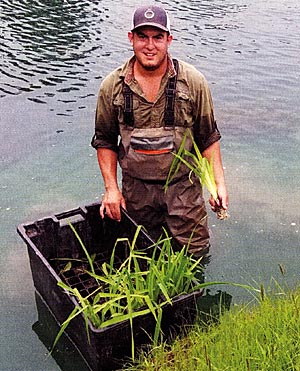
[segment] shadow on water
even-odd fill
[[[217,322],[220,315],[223,312],[230,309],[230,307],[232,296],[223,291],[219,291],[215,294],[212,295],[208,289],[205,295],[198,299],[197,304],[198,318],[197,323],[205,325],[213,322]],[[91,371],[91,369],[84,359],[75,345],[65,334],[63,334],[51,355],[62,371]],[[59,326],[54,317],[44,302],[36,292],[35,297],[38,316],[38,320],[33,324],[32,329],[50,353],[56,336],[59,330]],[[117,362],[121,366],[117,366],[111,369],[116,369],[121,367],[126,359]]]
[[[83,371],[89,371],[90,369],[71,340],[64,334],[63,334],[51,355],[59,366],[62,371],[74,371],[78,370]],[[55,338],[59,330],[59,327],[55,319],[39,295],[35,292],[35,297],[38,316],[38,321],[33,324],[32,328],[49,352],[51,351]]]

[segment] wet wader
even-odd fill
[[[165,104],[164,127],[156,128],[136,128],[134,124],[133,99],[133,93],[127,84],[123,84],[124,108],[124,125],[120,129],[122,144],[119,159],[122,170],[122,190],[126,203],[127,211],[137,222],[145,227],[155,240],[163,233],[162,227],[166,228],[179,247],[189,244],[189,252],[198,255],[208,253],[209,235],[207,224],[207,214],[202,193],[202,187],[196,177],[191,184],[188,175],[188,168],[182,165],[176,178],[165,193],[163,188],[174,156],[172,152],[177,151],[182,141],[186,128],[182,126],[175,126],[174,113],[177,74],[168,80],[168,84],[165,91],[166,100]],[[187,140],[187,149],[192,150],[191,140]],[[178,72],[178,62],[174,60],[174,67]]]

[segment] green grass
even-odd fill
[[[205,283],[198,281],[196,277],[202,277],[203,269],[200,263],[201,258],[195,259],[186,253],[186,249],[177,252],[173,250],[170,239],[167,235],[154,245],[149,247],[149,252],[138,250],[136,244],[139,233],[142,227],[138,227],[132,241],[125,238],[119,238],[116,243],[125,242],[129,249],[127,257],[119,267],[115,265],[115,249],[113,249],[110,260],[102,264],[102,271],[100,275],[95,273],[93,260],[72,224],[69,224],[84,252],[90,267],[90,271],[86,271],[98,284],[95,290],[87,296],[83,297],[77,288],[70,287],[64,282],[58,282],[59,286],[77,299],[78,303],[68,317],[62,324],[53,345],[54,348],[62,334],[73,319],[79,315],[83,315],[85,322],[87,335],[89,336],[89,321],[97,328],[102,328],[125,321],[129,321],[131,330],[132,359],[135,359],[135,350],[133,322],[134,318],[150,314],[154,317],[156,324],[153,339],[153,344],[158,344],[162,338],[161,321],[163,307],[168,304],[172,305],[172,299],[183,294],[194,292],[209,285],[221,283]],[[71,266],[68,261],[67,267]]]
[[[171,370],[188,371],[300,371],[300,287],[291,292],[267,295],[263,290],[257,305],[253,306],[237,305],[220,316],[218,323],[204,324],[193,327],[186,338],[176,339],[172,345],[165,345],[152,349],[148,355],[141,355],[140,364],[123,370],[140,371],[146,371],[150,370],[161,371]]]

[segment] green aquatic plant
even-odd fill
[[[57,285],[76,298],[78,303],[68,317],[63,323],[55,339],[52,350],[71,321],[79,315],[83,315],[87,334],[89,339],[89,326],[91,322],[96,329],[104,328],[125,321],[129,321],[131,332],[131,351],[132,359],[135,360],[134,318],[151,314],[156,322],[153,336],[153,345],[157,346],[163,338],[161,324],[164,306],[173,304],[173,300],[181,295],[196,292],[210,286],[228,284],[242,287],[253,291],[253,287],[225,282],[202,282],[203,268],[201,264],[201,258],[197,259],[187,253],[188,246],[179,251],[174,251],[171,244],[171,239],[167,235],[159,240],[152,246],[143,251],[138,250],[137,245],[138,236],[142,227],[138,226],[132,241],[127,238],[118,238],[109,260],[103,263],[101,274],[96,274],[93,266],[94,262],[86,248],[83,249],[92,270],[85,272],[95,279],[96,287],[91,293],[85,296],[76,288],[72,287],[61,281]],[[116,248],[118,243],[126,244],[129,250],[128,257],[121,263],[116,264]],[[83,243],[79,235],[74,233],[83,248]],[[70,223],[70,228],[75,229]]]
[[[154,246],[150,246],[146,251],[139,251],[136,246],[138,235],[142,227],[138,227],[131,243],[127,238],[119,238],[112,252],[110,261],[102,263],[102,274],[96,274],[93,265],[93,261],[79,236],[73,226],[70,225],[81,245],[90,265],[90,271],[86,272],[97,281],[98,287],[90,294],[84,298],[77,288],[72,288],[62,281],[57,284],[71,295],[77,298],[78,304],[62,325],[53,345],[54,347],[62,334],[73,319],[81,313],[84,317],[87,334],[89,330],[89,321],[97,328],[102,328],[125,321],[129,321],[131,330],[131,346],[132,356],[134,360],[135,354],[133,320],[137,317],[152,314],[156,324],[153,339],[154,345],[158,344],[162,336],[161,328],[162,310],[165,305],[172,305],[172,300],[179,295],[196,291],[212,284],[200,283],[196,278],[202,275],[202,267],[200,263],[201,259],[195,259],[186,253],[186,249],[175,252],[171,245],[171,239],[167,236],[158,241]],[[128,257],[117,267],[115,263],[115,251],[118,243],[126,243],[129,249]]]
[[[192,183],[191,174],[193,173],[199,178],[201,185],[207,189],[215,201],[218,201],[218,197],[217,188],[214,175],[213,165],[213,161],[209,162],[207,158],[202,156],[202,155],[190,131],[191,130],[187,130],[184,136],[180,146],[177,152],[178,153],[174,153],[174,159],[170,167],[167,179],[164,187],[165,191],[167,190],[169,185],[177,174],[181,165],[183,164],[187,166],[190,170],[190,180]],[[227,210],[220,206],[216,211],[218,219],[225,219],[229,217]],[[191,137],[194,153],[188,151],[185,146],[188,134]]]

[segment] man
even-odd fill
[[[213,166],[218,192],[218,201],[210,200],[211,208],[215,211],[218,206],[228,208],[228,197],[224,177],[219,144],[220,135],[214,119],[212,100],[207,83],[202,74],[189,64],[171,59],[168,50],[173,38],[170,32],[170,24],[168,16],[163,8],[152,5],[138,8],[134,13],[131,31],[127,34],[134,53],[132,58],[105,78],[101,85],[98,98],[96,114],[95,133],[92,142],[93,147],[97,149],[98,160],[105,186],[105,192],[99,214],[104,218],[104,212],[111,218],[119,221],[121,217],[120,207],[126,208],[129,214],[156,239],[162,232],[162,227],[166,228],[173,238],[174,244],[181,246],[189,245],[189,252],[199,256],[208,252],[209,244],[209,235],[207,223],[207,214],[199,180],[194,177],[192,183],[189,178],[189,172],[186,166],[182,165],[178,174],[165,193],[163,188],[172,162],[187,129],[190,129],[203,156],[213,161]],[[122,193],[117,182],[117,161],[122,169]],[[192,143],[190,137],[185,148],[192,151]]]

